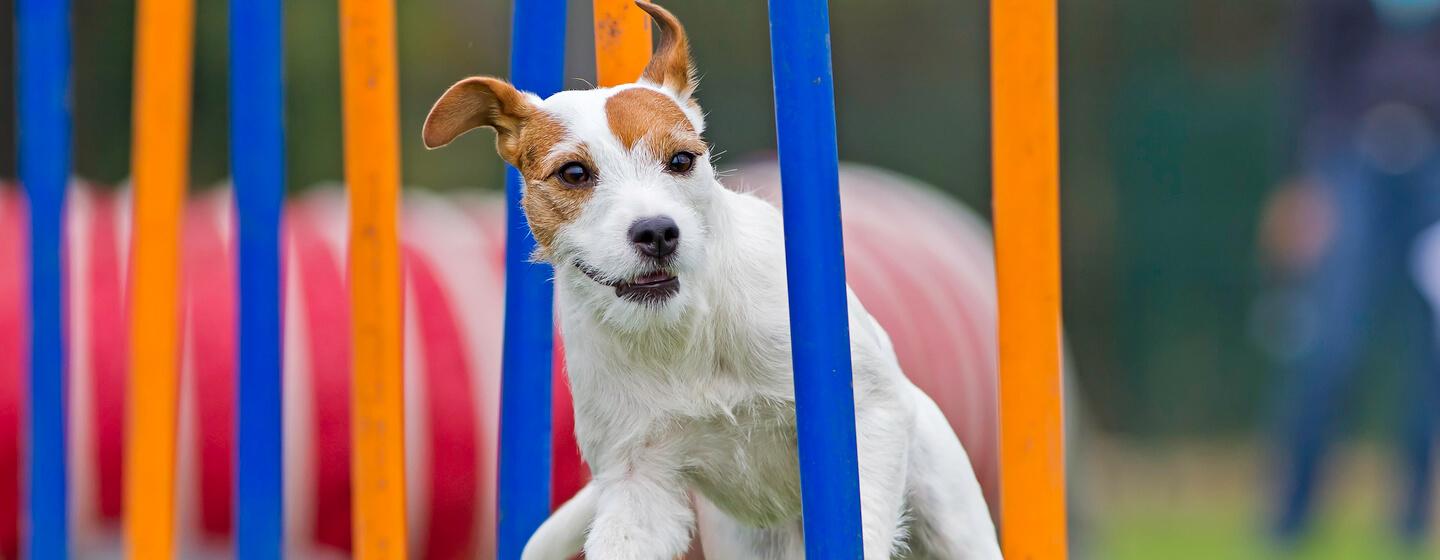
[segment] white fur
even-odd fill
[[[593,481],[540,528],[525,549],[524,560],[563,560],[583,547],[589,560],[669,560],[685,554],[697,527],[708,560],[804,558],[782,221],[779,210],[754,196],[729,191],[720,184],[706,154],[700,154],[689,175],[668,174],[643,146],[627,151],[607,126],[604,101],[623,87],[648,87],[674,98],[699,131],[703,126],[698,109],[676,98],[677,93],[644,83],[616,88],[564,92],[538,103],[540,109],[564,121],[575,145],[583,145],[595,164],[598,184],[577,218],[560,228],[546,255],[556,264],[556,291],[574,397],[577,440],[593,471]],[[849,306],[865,558],[997,559],[1001,556],[991,520],[966,454],[938,407],[902,374],[888,336],[851,292]],[[661,303],[641,303],[617,297],[615,289],[593,280],[572,263],[583,260],[604,280],[631,280],[651,267],[630,244],[626,231],[637,219],[669,215],[681,229],[680,244],[669,270],[680,279],[679,293]]]

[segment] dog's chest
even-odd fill
[[[577,381],[577,435],[593,467],[619,467],[610,459],[627,455],[608,453],[627,446],[616,442],[646,442],[646,447],[671,456],[692,487],[733,518],[755,526],[766,526],[797,518],[801,509],[793,393],[786,341],[782,334],[749,332],[739,335],[733,330],[727,335],[709,334],[703,347],[669,357],[662,369],[641,361],[633,354],[610,354],[605,361],[623,366],[582,376]]]
[[[766,526],[798,517],[801,507],[794,410],[791,402],[749,403],[732,411],[733,415],[691,420],[684,431],[689,458],[686,473],[695,489],[737,521],[756,526]]]

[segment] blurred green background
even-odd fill
[[[1293,95],[1286,1],[1278,0],[1062,0],[1061,15],[1063,196],[1066,318],[1085,414],[1095,429],[1077,450],[1092,473],[1157,472],[1153,477],[1083,479],[1095,509],[1100,558],[1250,558],[1266,556],[1259,524],[1267,494],[1264,440],[1278,379],[1274,366],[1247,334],[1249,306],[1262,284],[1254,245],[1261,200],[1290,169]],[[841,158],[885,167],[931,182],[988,215],[989,176],[987,3],[975,0],[831,0]],[[404,184],[435,189],[499,189],[503,172],[486,133],[467,135],[449,149],[427,153],[419,140],[421,123],[431,104],[450,83],[472,74],[507,74],[510,14],[509,1],[398,0]],[[708,139],[725,152],[720,167],[775,148],[766,9],[763,1],[665,1],[688,26],[702,82],[698,97],[709,116]],[[74,0],[74,107],[77,174],[116,184],[128,176],[133,3],[124,0]],[[293,190],[342,177],[337,3],[329,0],[286,1],[289,183]],[[192,181],[203,188],[227,176],[226,3],[198,0]],[[1394,368],[1378,367],[1361,391],[1356,436],[1379,443],[1354,454],[1384,463],[1384,434],[1391,433]],[[556,40],[568,36],[567,85],[579,88],[594,76],[590,2],[581,0],[551,23]],[[1246,474],[1201,494],[1194,508],[1174,508],[1168,491],[1202,483],[1181,479],[1174,460],[1200,470],[1239,469]],[[1374,506],[1374,516],[1323,523],[1321,539],[1386,539],[1386,507]],[[0,176],[14,177],[13,134],[0,135]],[[14,31],[6,25],[0,46],[9,65]],[[13,84],[3,83],[0,94],[13,107]],[[1200,556],[1173,555],[1204,542]],[[0,112],[4,126],[13,131],[13,113]],[[1373,474],[1393,478],[1382,464]]]

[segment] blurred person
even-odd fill
[[[1297,543],[1310,521],[1322,459],[1339,430],[1344,398],[1354,380],[1375,310],[1383,304],[1398,304],[1407,339],[1400,342],[1413,352],[1398,409],[1403,417],[1400,448],[1406,470],[1401,489],[1399,519],[1402,538],[1418,547],[1428,529],[1432,497],[1433,447],[1440,410],[1440,369],[1434,317],[1407,271],[1409,255],[1420,232],[1440,219],[1440,152],[1435,145],[1440,118],[1440,0],[1297,0],[1302,70],[1301,131],[1297,147],[1298,176],[1277,189],[1266,206],[1260,232],[1262,249],[1285,290],[1261,301],[1260,309],[1281,310],[1289,327],[1266,341],[1288,370],[1279,417],[1281,464],[1275,533],[1283,544]]]

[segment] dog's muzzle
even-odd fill
[[[678,276],[662,269],[657,270],[641,275],[630,281],[616,281],[608,280],[598,271],[586,263],[577,259],[573,264],[593,281],[599,284],[615,288],[617,297],[639,303],[662,303],[675,295],[679,291],[680,283]]]

